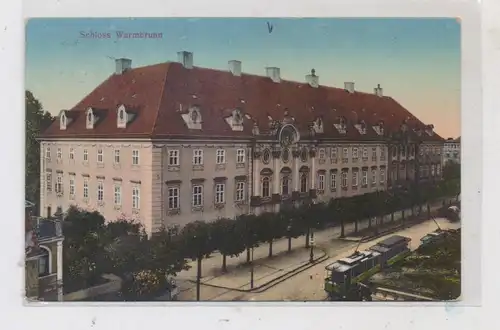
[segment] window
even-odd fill
[[[362,184],[363,186],[367,186],[368,182],[368,171],[364,170],[362,172]]]
[[[55,189],[56,193],[62,193],[63,191],[63,185],[62,174],[57,174],[56,184]]]
[[[381,169],[380,172],[380,181],[381,183],[385,182],[385,169]]]
[[[268,177],[264,177],[262,180],[262,197],[270,197],[270,178]]]
[[[179,188],[177,187],[172,187],[168,188],[168,206],[169,210],[174,210],[179,209]]]
[[[169,150],[168,165],[171,166],[179,166],[179,151],[177,150]]]
[[[52,190],[52,173],[46,173],[46,188],[47,192],[51,192]]]
[[[395,157],[397,156],[397,147],[393,147],[392,150],[392,156]]]
[[[438,164],[436,166],[436,174],[439,176],[441,173],[441,166],[442,165]]]
[[[97,152],[97,162],[99,163],[103,163],[103,151],[102,149],[98,149]]]
[[[269,164],[271,156],[271,153],[269,149],[265,149],[263,152],[262,158],[262,162],[265,164]]]
[[[377,147],[372,147],[372,160],[377,160]]]
[[[377,180],[377,172],[374,168],[372,171],[372,184],[376,184]]]
[[[104,185],[102,181],[98,181],[97,188],[97,201],[99,202],[103,202],[104,200]]]
[[[50,262],[50,257],[49,253],[50,253],[47,249],[42,247],[41,250],[41,256],[38,260],[38,276],[41,277],[49,275],[51,271]]]
[[[236,185],[236,196],[235,201],[239,202],[244,201],[245,195],[245,183],[243,182],[237,182]]]
[[[331,174],[331,178],[329,179],[331,179],[330,186],[332,190],[336,189],[337,185],[336,182],[337,174],[332,172]]]
[[[50,147],[47,147],[46,150],[46,154],[45,152],[46,159],[49,159],[50,161],[51,157],[51,151]]]
[[[221,204],[225,203],[225,183],[218,183],[216,184],[215,199],[215,203],[217,204]]]
[[[325,183],[325,175],[323,174],[319,174],[318,177],[318,190],[323,191],[324,191]]]
[[[89,150],[85,149],[83,151],[83,161],[86,161],[84,162],[88,161],[88,151]]]
[[[62,159],[62,150],[61,148],[57,148],[57,159],[60,160]]]
[[[89,195],[89,185],[88,178],[84,178],[83,185],[83,195],[84,199],[88,199]]]
[[[343,148],[343,158],[348,158],[349,154],[348,148]]]
[[[364,158],[368,158],[368,148],[364,147],[363,150],[363,152],[362,157]]]
[[[358,158],[358,148],[353,148],[352,154],[353,158],[356,158],[354,159]]]
[[[241,164],[244,163],[245,163],[245,150],[243,149],[237,149],[237,163]]]
[[[434,176],[435,174],[435,165],[431,165],[431,176]]]
[[[337,159],[337,149],[336,147],[332,147],[331,150],[331,158],[333,159]]]
[[[401,146],[401,155],[402,157],[406,157],[406,151],[407,147],[405,146]]]
[[[321,148],[320,148],[318,152],[319,158],[320,160],[321,158],[321,160],[325,158],[325,153],[326,155],[325,149]]]
[[[290,154],[289,150],[285,148],[284,150],[283,148],[282,155],[282,159],[284,163],[287,163],[289,160],[289,154]]]
[[[117,206],[121,206],[122,202],[121,184],[115,184],[114,187],[114,205]]]
[[[225,159],[225,150],[223,149],[218,149],[216,152],[216,164],[225,164],[226,160]]]
[[[352,185],[353,187],[357,187],[358,185],[358,173],[357,171],[353,171],[352,176]]]
[[[284,176],[282,179],[281,185],[282,195],[289,195],[290,192],[289,187],[290,189],[289,184],[290,180],[288,176]]]
[[[132,208],[135,210],[139,210],[140,208],[140,187],[138,186],[133,186],[132,189]]]
[[[303,173],[300,178],[300,192],[302,193],[306,193],[308,191],[307,186],[308,181],[307,178],[307,174],[305,173]]]
[[[193,165],[203,165],[203,150],[201,149],[194,149],[193,152]]]
[[[115,149],[114,152],[114,162],[115,164],[119,164],[120,162],[120,151],[119,149]]]
[[[135,149],[136,150],[132,150],[132,165],[139,165],[139,150]]]
[[[386,149],[382,147],[380,150],[380,156],[381,160],[385,160],[386,158]]]
[[[74,148],[70,148],[69,151],[69,158],[70,160],[74,160]]]
[[[308,150],[304,148],[301,150],[300,157],[300,158],[302,162],[306,162],[308,158],[307,151]]]
[[[341,181],[342,181],[341,183],[343,188],[347,188],[348,184],[346,183],[348,183],[347,176],[347,171],[343,171],[341,175]]]
[[[198,207],[203,206],[203,186],[199,185],[193,185],[192,188],[192,206],[194,207]]]
[[[74,196],[75,194],[75,177],[72,175],[70,175],[69,180],[69,192],[70,196]]]

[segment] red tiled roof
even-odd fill
[[[377,135],[371,127],[383,120],[386,133],[398,130],[405,119],[410,130],[416,128],[425,129],[425,125],[397,102],[390,97],[360,92],[349,93],[343,89],[324,86],[314,88],[305,83],[286,81],[275,83],[268,77],[244,74],[235,77],[231,72],[195,67],[191,69],[184,68],[180,63],[168,62],[129,70],[120,75],[113,74],[67,113],[73,120],[67,126],[66,130],[59,130],[59,121],[55,121],[43,134],[41,138],[64,137],[148,137],[152,138],[181,137],[196,137],[247,138],[252,136],[253,119],[257,121],[261,133],[268,131],[269,116],[276,120],[284,119],[285,110],[294,118],[296,127],[302,132],[308,132],[310,123],[320,116],[323,120],[324,134],[317,136],[336,137],[346,139],[376,139]],[[201,130],[189,130],[182,117],[180,109],[186,110],[193,105],[199,106],[203,121]],[[223,118],[228,115],[228,110],[239,108],[246,114],[250,115],[252,120],[244,118],[243,131],[233,131]],[[122,104],[136,114],[134,120],[127,124],[127,128],[117,128],[117,107]],[[100,119],[92,129],[87,129],[84,113],[91,106]],[[338,123],[340,115],[347,120],[347,134],[340,135],[332,124]],[[363,119],[368,126],[366,135],[361,135],[353,125],[358,123]],[[440,141],[441,137],[436,134],[429,136],[423,131],[422,139]]]

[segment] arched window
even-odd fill
[[[307,186],[308,181],[307,174],[308,173],[303,173],[300,178],[300,192],[303,193],[307,192],[308,191]]]
[[[49,249],[43,246],[40,246],[40,247],[42,251],[42,255],[39,259],[38,261],[38,265],[39,271],[38,269],[39,275],[37,276],[41,277],[49,275],[51,272],[51,257]]]
[[[282,179],[282,195],[289,195],[290,191],[289,189],[290,187],[290,178],[288,176],[284,176]]]
[[[270,197],[270,178],[268,177],[264,177],[262,180],[262,197]]]

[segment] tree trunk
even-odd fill
[[[202,271],[201,273],[202,267],[202,258],[200,255],[197,259],[197,272],[196,289],[196,293],[197,301],[200,301],[200,297],[201,281],[201,277]]]
[[[391,222],[394,222],[394,212],[392,212],[391,215]]]
[[[292,236],[288,237],[288,252],[291,252],[291,243],[292,237],[290,237]]]
[[[272,251],[273,245],[273,240],[270,240],[269,243],[269,252],[268,257],[271,258],[273,254],[273,249]]]
[[[345,229],[344,222],[345,221],[341,220],[341,231],[340,238],[345,238]]]
[[[222,268],[222,272],[225,273],[227,272],[227,268],[226,261],[227,257],[224,253],[222,256],[223,256]]]
[[[309,242],[310,236],[309,238],[310,234],[310,229],[308,226],[306,234],[305,248],[309,248]]]
[[[431,217],[430,205],[428,203],[427,206],[427,211],[428,219],[432,218]]]
[[[368,219],[368,228],[371,228],[372,226],[372,220],[371,222],[372,218],[370,216]]]
[[[250,256],[251,256],[250,252],[250,248],[248,246],[247,248],[247,260],[246,262],[247,264],[250,263]]]
[[[384,217],[386,215],[381,215],[380,218],[380,223],[376,225],[383,225]]]
[[[405,218],[405,209],[404,209],[400,212],[402,212],[402,216],[401,221],[404,222]],[[413,207],[412,210],[413,212]]]
[[[355,223],[355,228],[354,232],[357,233],[358,231],[358,221],[356,218]]]

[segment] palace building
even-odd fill
[[[182,225],[195,220],[213,220],[219,217],[234,217],[240,214],[274,211],[305,201],[322,201],[387,189],[414,180],[440,179],[441,174],[441,157],[444,141],[430,126],[423,123],[391,97],[385,96],[379,84],[371,93],[356,91],[354,82],[346,82],[342,89],[321,85],[315,70],[304,76],[304,82],[282,80],[279,67],[266,67],[262,76],[243,73],[241,61],[228,61],[228,71],[194,67],[192,52],[178,52],[179,60],[133,69],[131,59],[117,59],[115,72],[70,110],[62,110],[57,120],[41,135],[41,207],[46,216],[73,205],[100,211],[109,222],[121,217],[140,219],[149,234],[164,225]]]

